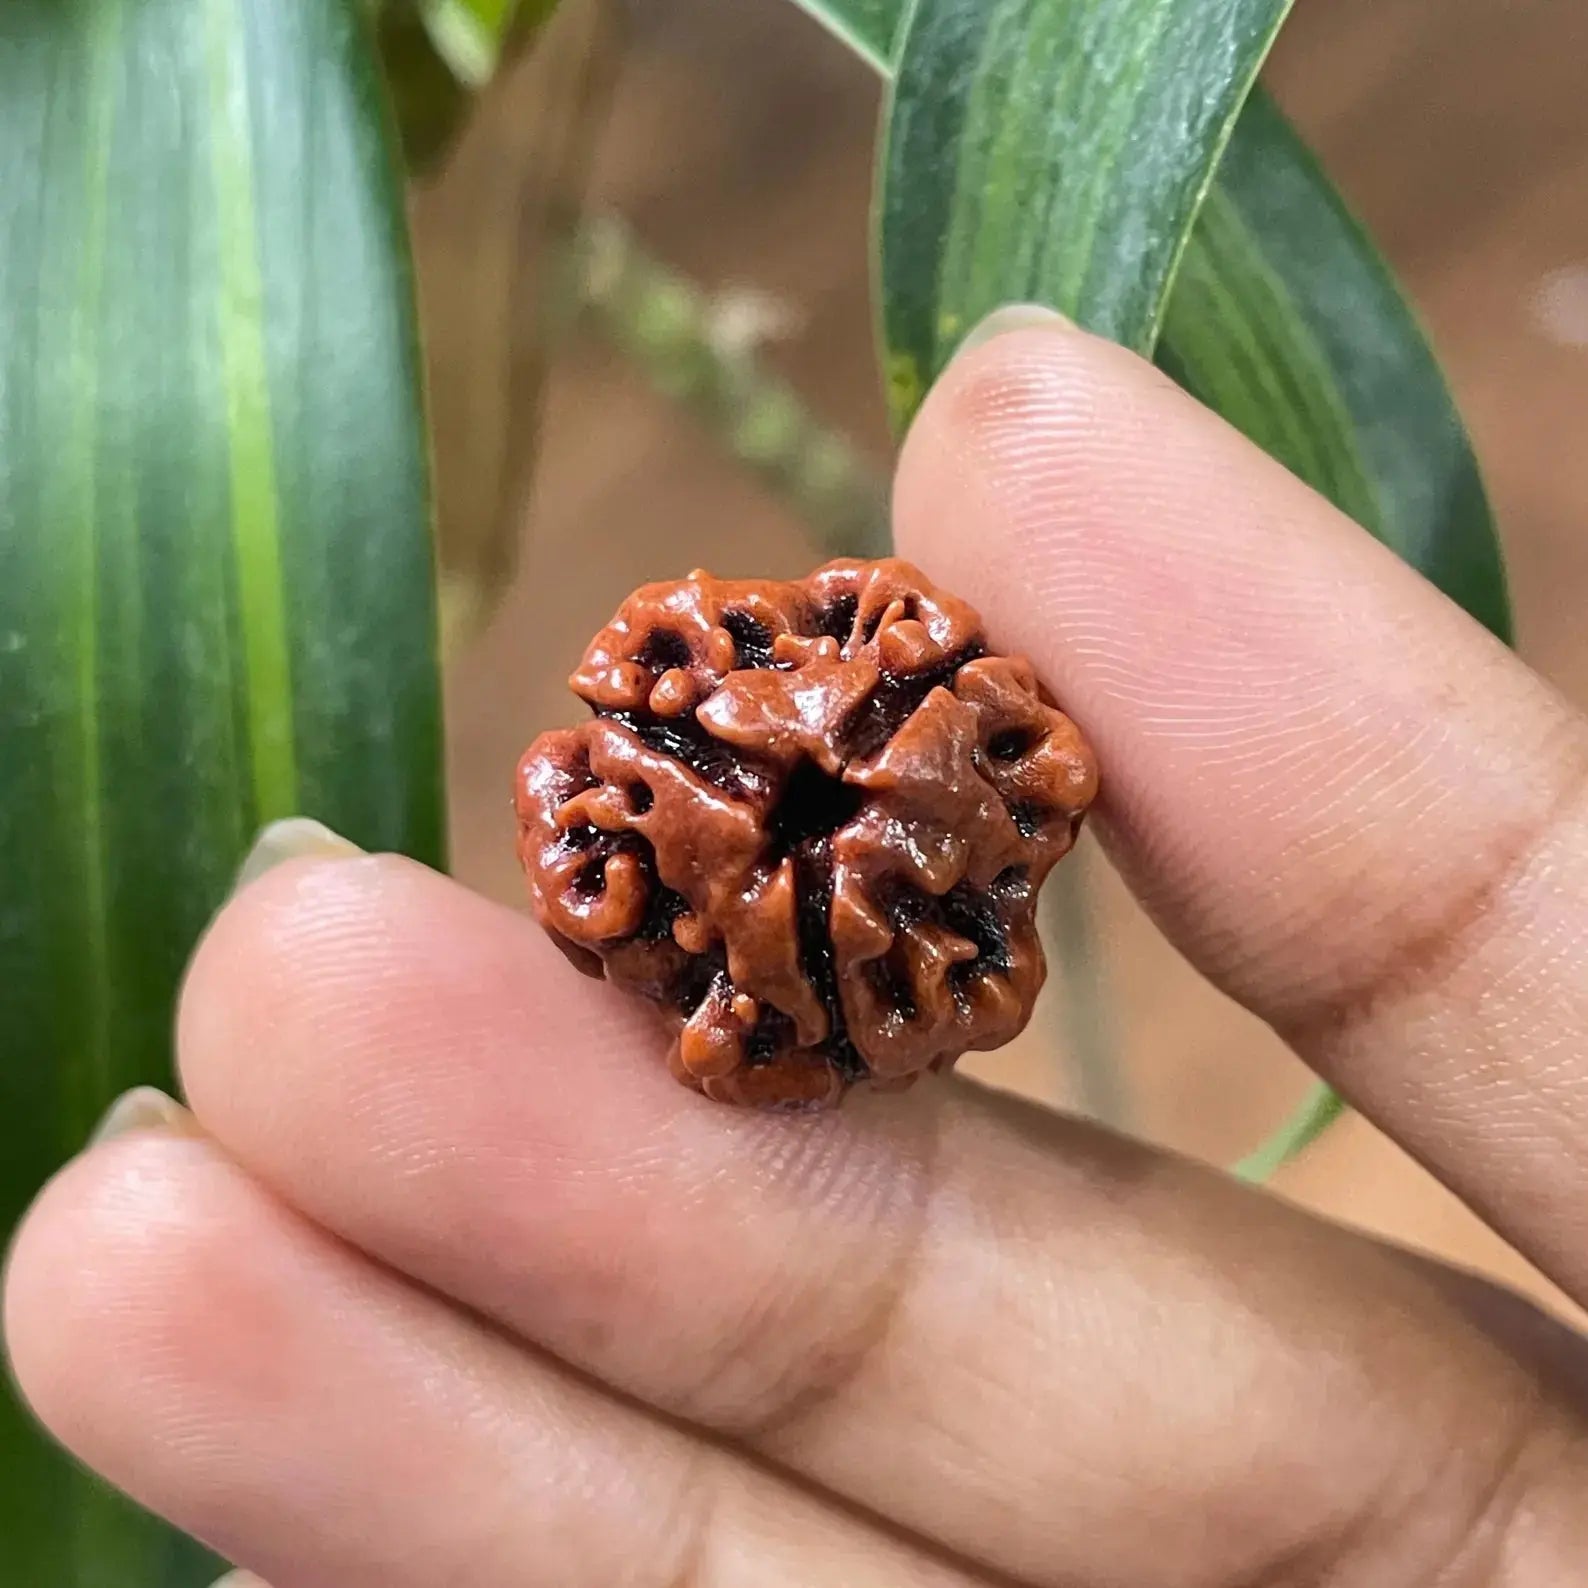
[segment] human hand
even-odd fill
[[[810,1121],[748,1115],[692,1098],[667,1076],[648,1011],[572,975],[533,923],[402,860],[327,856],[284,863],[237,895],[199,948],[182,1003],[178,1054],[193,1116],[171,1106],[87,1150],[45,1190],[18,1238],[7,1277],[6,1326],[18,1381],[49,1428],[114,1482],[282,1588],[506,1588],[1038,1584],[1079,1588],[1549,1588],[1588,1577],[1588,1344],[1492,1286],[1307,1217],[1215,1173],[958,1082],[932,1081]],[[1577,1298],[1588,1303],[1588,725],[1418,577],[1135,358],[1068,328],[999,335],[957,361],[922,412],[901,462],[896,509],[899,550],[983,609],[999,647],[1026,653],[1096,746],[1105,777],[1097,824],[1116,861],[1178,946]]]

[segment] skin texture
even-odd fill
[[[668,1079],[645,1010],[573,975],[536,926],[406,862],[374,856],[290,862],[246,887],[216,921],[189,974],[178,1041],[193,1116],[91,1148],[42,1193],[11,1254],[5,1320],[16,1377],[44,1422],[87,1461],[279,1588],[727,1588],[727,1584],[1026,1584],[1073,1588],[1545,1588],[1588,1578],[1588,1351],[1577,1337],[1488,1285],[1319,1222],[1209,1171],[944,1078],[799,1121],[719,1108]],[[1001,335],[964,356],[937,387],[907,444],[895,497],[900,551],[983,611],[995,646],[1028,655],[1094,745],[1108,775],[1095,814],[1114,857],[1182,948],[1582,1301],[1588,1302],[1588,727],[1562,700],[1393,558],[1134,358],[1072,330]]]

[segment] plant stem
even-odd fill
[[[438,181],[420,186],[414,196],[432,433],[435,448],[442,635],[448,656],[481,632],[515,573],[539,447],[545,374],[578,309],[567,267],[567,240],[578,231],[587,179],[620,63],[625,38],[610,0],[564,0],[537,47],[503,68],[477,103],[471,125],[449,150],[447,168]],[[520,0],[514,15],[522,20],[544,9],[543,0]]]
[[[1318,1083],[1288,1121],[1260,1147],[1233,1166],[1231,1172],[1237,1178],[1253,1184],[1263,1184],[1315,1142],[1345,1111],[1344,1101],[1326,1084]]]
[[[1118,1059],[1113,1022],[1109,1019],[1105,971],[1099,951],[1092,908],[1096,859],[1086,842],[1073,850],[1040,895],[1041,931],[1063,997],[1058,1037],[1070,1078],[1075,1104],[1086,1116],[1117,1130],[1130,1128],[1130,1099]]]
[[[825,549],[846,555],[884,556],[890,548],[886,481],[849,441],[816,418],[793,387],[766,366],[727,296],[713,296],[650,254],[621,219],[611,214],[587,217],[572,246],[584,310],[598,331],[631,360],[659,393],[681,404],[712,432],[730,455],[748,467],[799,514]]]

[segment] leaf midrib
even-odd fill
[[[211,144],[218,225],[219,302],[217,314],[227,415],[232,534],[239,591],[252,780],[259,821],[294,812],[298,788],[293,730],[291,673],[268,370],[262,329],[264,288],[259,261],[252,180],[253,156],[246,87],[231,50],[247,21],[232,16],[246,0],[206,0],[207,63],[211,104]]]

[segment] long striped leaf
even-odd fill
[[[1180,381],[1381,538],[1503,638],[1510,635],[1510,619],[1497,538],[1470,443],[1426,339],[1375,247],[1266,94],[1258,87],[1246,99],[1170,285],[1156,356]],[[885,77],[890,77],[907,0],[797,0]],[[1049,0],[1051,9],[1073,8],[1087,0]]]
[[[1254,94],[1238,122],[1170,296],[1157,359],[1178,380],[1377,536],[1504,640],[1511,638],[1511,617],[1497,531],[1468,435],[1428,343],[1390,272],[1307,149],[1266,95]]]
[[[956,109],[918,128],[909,163],[893,144],[886,181],[936,188],[923,214],[885,187],[882,317],[896,411],[903,420],[979,310],[1026,297],[1058,303],[1094,327],[1155,354],[1167,371],[1392,547],[1499,636],[1510,638],[1510,611],[1498,539],[1470,442],[1425,337],[1378,254],[1306,149],[1259,87],[1240,95],[1285,5],[1231,8],[1224,0],[1144,6],[1137,0],[1033,0],[1017,8],[905,0],[797,0],[890,81],[909,17],[922,96],[945,92]],[[992,188],[1005,217],[1022,181],[1042,194],[1088,176],[1076,89],[1087,77],[1114,85],[1092,103],[1101,121],[1090,132],[1129,152],[1113,168],[1125,177],[1104,194],[1103,237],[1125,242],[1124,254],[1102,255],[1125,278],[1123,288],[1071,264],[1051,273],[1035,264],[1043,240],[976,235],[954,247],[944,215],[962,198],[977,213],[979,181]],[[1223,70],[1225,94],[1176,121],[1118,78],[1143,80],[1151,50],[1174,27],[1176,10],[1197,32],[1184,44],[1184,67]],[[1052,99],[1033,83],[1024,39],[1009,40],[1013,22],[1079,39],[1089,15],[1094,26],[1113,18],[1138,45],[1111,62],[1098,56],[1098,33],[1073,57],[1046,55]],[[1282,1133],[1240,1167],[1261,1179],[1312,1140],[1339,1114],[1338,1099],[1320,1086]],[[1140,149],[1153,120],[1172,137],[1202,136],[1202,180],[1180,167],[1155,195],[1142,177],[1166,172]],[[984,139],[1004,157],[965,173],[954,140],[979,102]],[[1056,211],[1035,205],[1015,218],[1036,232],[1070,228],[1076,216],[1069,202]],[[1118,110],[1130,102],[1148,110],[1120,132]],[[1243,53],[1229,27],[1242,13],[1248,25]],[[889,216],[900,287],[887,272]],[[1020,139],[1021,115],[1049,136]]]
[[[1497,531],[1468,436],[1435,360],[1393,278],[1308,151],[1269,100],[1255,94],[1237,124],[1216,184],[1203,209],[1169,303],[1157,360],[1175,378],[1368,529],[1505,641],[1512,639],[1510,605]],[[1242,1177],[1260,1183],[1315,1141],[1343,1113],[1340,1098],[1320,1082],[1281,1131],[1235,1167]]]
[[[1234,123],[1291,0],[916,0],[899,45],[885,128],[877,209],[881,313],[892,409],[904,422],[970,327],[1001,303],[1037,300],[1052,303],[1089,328],[1144,353],[1155,347],[1171,280]]]
[[[356,0],[9,0],[0,29],[0,1132],[0,1222],[5,1228],[116,1091],[139,1081],[169,1081],[173,994],[185,959],[259,824],[292,811],[318,816],[363,843],[441,859],[442,805],[429,491],[402,195],[371,48]],[[204,1558],[52,1457],[11,1406],[0,1407],[0,1534],[5,1580],[83,1588],[169,1588],[203,1580]]]

